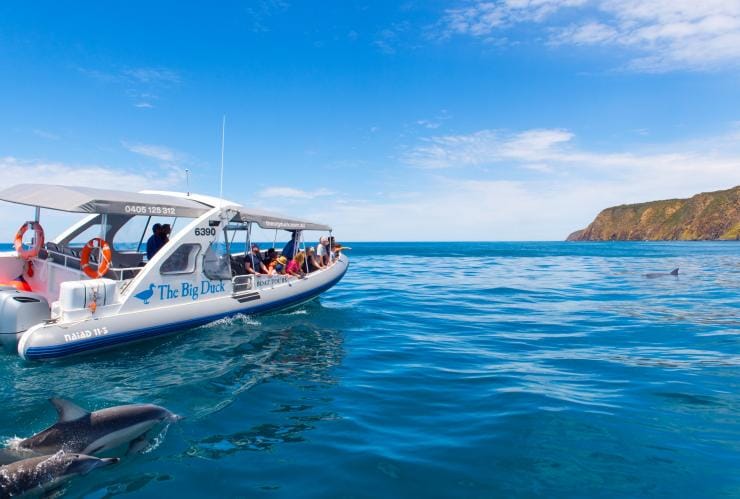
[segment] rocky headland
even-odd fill
[[[625,205],[608,208],[599,213],[592,223],[584,229],[576,231],[568,236],[567,241],[650,240],[740,240],[740,185],[726,190],[698,194],[688,199],[672,199]]]

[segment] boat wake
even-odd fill
[[[204,328],[215,328],[244,325],[253,326],[261,326],[261,322],[252,318],[253,317],[243,314],[237,314],[233,316],[221,318],[202,326]]]

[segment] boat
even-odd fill
[[[23,224],[16,235],[13,250],[0,253],[0,339],[5,348],[28,360],[49,360],[112,348],[177,332],[184,332],[228,316],[271,312],[296,306],[313,299],[339,282],[350,265],[346,255],[331,248],[332,262],[324,268],[297,277],[279,274],[248,274],[244,263],[250,249],[252,231],[258,226],[263,229],[293,233],[294,251],[305,248],[304,231],[332,232],[331,226],[247,208],[236,203],[205,195],[159,191],[128,192],[99,188],[36,184],[22,184],[0,191],[0,200],[35,207],[34,219]],[[45,242],[40,215],[42,209],[87,214],[51,241]],[[152,221],[165,218],[180,225],[177,232],[150,259],[142,249]],[[125,240],[126,227],[134,222],[145,227],[137,243]],[[73,243],[92,235],[82,247]],[[245,250],[236,251],[243,240]]]

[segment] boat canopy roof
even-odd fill
[[[197,217],[207,212],[211,207],[194,200],[170,195],[137,193],[88,187],[35,184],[20,184],[0,191],[0,199],[9,202],[68,212],[106,214]]]
[[[194,218],[203,215],[219,203],[217,199],[206,196],[161,192],[145,192],[139,193],[124,191],[86,187],[39,184],[20,184],[0,191],[0,200],[14,203],[67,212],[104,214],[155,216],[168,216]],[[231,202],[224,202],[224,206],[237,212],[232,221],[239,222],[254,222],[264,229],[301,230],[331,230],[330,226],[287,217],[266,211],[246,208]]]
[[[238,207],[238,213],[232,221],[239,222],[254,222],[264,229],[279,229],[291,231],[298,230],[332,231],[331,227],[327,225],[297,219],[289,218],[270,212]]]

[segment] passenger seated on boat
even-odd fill
[[[332,251],[332,261],[338,259],[340,255],[342,250],[345,249],[342,244],[336,241],[334,237],[330,237],[330,243]]]
[[[161,248],[165,243],[162,232],[162,227],[160,223],[155,223],[152,227],[153,234],[150,237],[147,242],[147,259],[151,260],[154,256]]]
[[[267,274],[268,270],[263,261],[260,250],[259,246],[256,244],[252,244],[251,249],[251,253],[247,256],[245,260],[245,264],[247,268],[247,273],[260,274]]]
[[[281,275],[285,274],[285,271],[287,263],[287,258],[283,256],[279,256],[269,266],[269,275],[277,274],[281,274]]]
[[[230,256],[230,262],[232,273],[232,277],[248,274],[247,268],[246,270],[243,257],[237,256],[238,257]]]
[[[317,258],[323,267],[329,266],[330,262],[329,239],[327,236],[322,236],[319,241],[319,243],[316,248],[316,252]]]
[[[275,248],[272,248],[268,249],[263,259],[263,263],[266,267],[268,270],[268,274],[269,272],[270,264],[271,264],[276,260],[278,256],[276,251]]]
[[[292,231],[291,240],[286,244],[281,253],[288,260],[292,259],[296,253],[299,245],[300,231]]]
[[[308,264],[308,272],[313,272],[321,269],[324,267],[317,256],[316,257],[316,252],[314,247],[307,248],[306,260]]]
[[[329,243],[328,247],[330,250],[330,258],[331,262],[334,262],[338,255],[337,252],[337,244],[336,240],[334,236],[330,236],[329,239]]]
[[[305,254],[303,251],[299,251],[295,256],[288,264],[286,270],[286,274],[297,277],[304,277],[305,273],[303,266],[305,262]]]
[[[256,274],[248,256],[244,259],[243,265],[245,274]]]
[[[161,244],[163,245],[169,242],[170,235],[172,231],[171,225],[169,224],[163,224],[161,227],[161,231],[163,243]]]

